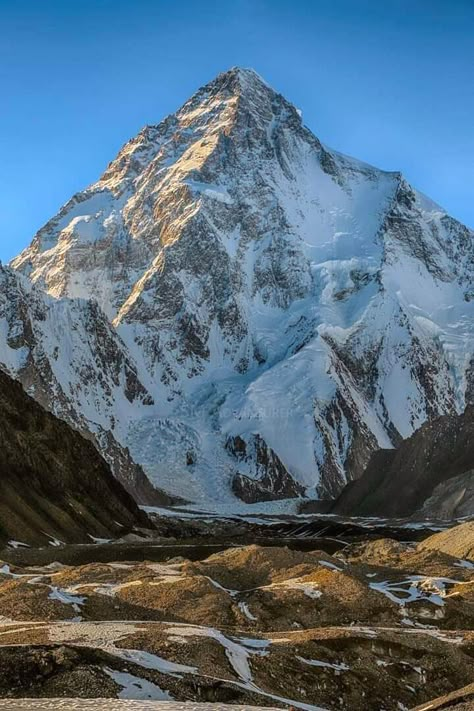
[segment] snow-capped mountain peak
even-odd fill
[[[174,114],[143,130],[125,145],[97,182],[71,199],[11,265],[55,297],[95,299],[113,324],[154,404],[120,422],[121,441],[155,481],[169,490],[197,500],[225,499],[235,494],[247,500],[308,493],[328,496],[337,493],[346,480],[360,474],[373,448],[393,445],[434,414],[461,410],[472,392],[472,310],[474,259],[472,233],[411,187],[399,172],[385,172],[326,148],[303,124],[299,111],[252,70],[232,68],[201,88]]]

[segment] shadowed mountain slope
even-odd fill
[[[67,542],[90,542],[90,537],[113,537],[123,534],[137,525],[147,526],[148,520],[125,489],[113,476],[108,466],[91,443],[68,425],[46,411],[23,391],[23,387],[0,370],[0,543],[13,540],[31,544],[43,543],[52,537]]]
[[[410,515],[420,510],[425,516],[449,518],[474,514],[474,407],[469,407],[462,415],[440,417],[424,425],[395,450],[381,450],[373,454],[366,470],[360,479],[348,485],[336,501],[332,509],[335,513],[353,515],[400,516]]]

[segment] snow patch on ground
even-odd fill
[[[123,688],[119,693],[119,699],[144,700],[151,700],[172,701],[173,697],[168,692],[163,690],[155,684],[146,680],[128,673],[114,671],[108,668],[103,669],[115,683]]]
[[[450,586],[460,582],[452,579],[429,577],[419,575],[415,575],[399,582],[383,581],[385,582],[373,582],[369,584],[370,588],[383,594],[394,602],[400,605],[405,605],[420,600],[431,603],[438,606],[443,606],[445,597]]]

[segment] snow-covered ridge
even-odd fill
[[[473,394],[474,234],[413,188],[397,173],[387,173],[326,148],[302,123],[300,112],[252,71],[235,68],[218,76],[160,124],[146,127],[119,152],[99,181],[72,198],[11,265],[52,296],[96,300],[113,325],[121,348],[143,387],[144,395],[127,402],[112,388],[105,405],[98,399],[77,402],[77,410],[106,430],[112,415],[114,436],[141,463],[152,480],[171,492],[199,502],[233,500],[234,493],[248,501],[303,494],[334,496],[348,479],[360,474],[374,448],[392,446],[432,416],[462,410]]]

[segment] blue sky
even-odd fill
[[[123,144],[145,124],[158,122],[220,71],[235,65],[254,68],[302,110],[305,123],[328,145],[385,169],[402,170],[410,181],[470,226],[474,226],[474,8],[473,0],[343,0],[182,0],[178,3],[167,0],[0,0],[0,187],[0,259],[6,261],[27,245],[38,228],[75,192],[96,179]]]

